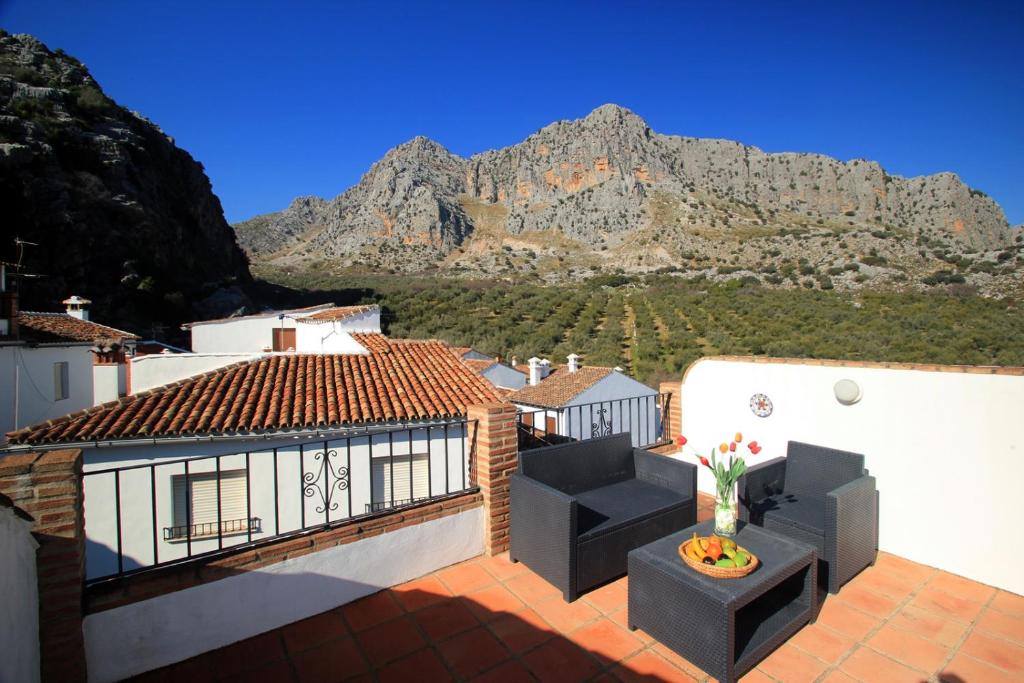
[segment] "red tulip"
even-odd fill
[[[684,446],[687,444],[687,440],[685,436],[681,435],[677,437],[677,442],[679,446]]]
[[[729,444],[729,451],[734,452],[736,451],[736,442],[733,442]]]
[[[752,441],[748,443],[748,448],[752,451],[756,448],[758,447],[757,441]]]
[[[751,448],[751,450],[752,454],[756,455],[763,449],[759,446],[758,446]]]
[[[708,460],[704,457],[700,456],[702,457],[699,457],[700,462],[705,466],[710,468],[710,464]]]

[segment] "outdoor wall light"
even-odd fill
[[[842,405],[853,405],[862,399],[863,392],[860,386],[852,380],[847,379],[843,379],[835,383],[834,388],[835,397]]]

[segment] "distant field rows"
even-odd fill
[[[394,337],[440,338],[456,345],[470,345],[482,351],[525,360],[534,355],[562,363],[570,352],[579,353],[587,364],[624,367],[641,380],[651,382],[678,377],[693,360],[708,354],[738,354],[989,365],[1024,365],[1024,314],[1017,302],[997,301],[974,296],[894,293],[841,293],[810,290],[774,290],[731,283],[722,285],[658,277],[644,286],[603,287],[591,284],[574,287],[545,287],[523,284],[385,279],[354,283],[373,292],[364,298],[383,304],[386,324]],[[626,319],[627,305],[632,313],[632,323]]]

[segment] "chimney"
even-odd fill
[[[545,378],[550,374],[551,370],[551,362],[547,359],[543,359],[539,362],[541,374],[541,379]]]
[[[90,300],[74,295],[61,302],[66,306],[67,314],[80,320],[89,321],[88,306],[92,303]]]
[[[572,353],[567,356],[568,366],[568,372],[573,373],[577,372],[579,368],[579,360],[580,356],[574,353]]]
[[[532,357],[528,360],[529,368],[529,384],[532,386],[539,384],[542,377],[540,361],[537,357]]]

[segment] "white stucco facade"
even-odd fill
[[[32,523],[18,516],[12,508],[0,504],[0,594],[2,601],[0,608],[0,681],[34,683],[40,680],[40,665],[38,625],[38,593],[36,555],[38,545],[31,533]]]
[[[764,450],[747,461],[752,465],[785,454],[787,441],[794,440],[862,453],[880,492],[880,549],[1019,594],[1024,593],[1024,576],[1019,567],[1024,558],[1024,540],[1017,517],[1019,491],[1024,475],[1020,430],[1024,391],[1024,378],[980,369],[980,373],[855,366],[833,367],[799,362],[771,363],[706,358],[693,364],[685,378],[681,396],[682,432],[701,454],[741,430],[746,440],[757,440]],[[861,400],[846,406],[835,397],[834,384],[843,379],[853,380],[862,392]],[[774,405],[770,417],[755,416],[748,404],[754,393],[765,393]],[[700,468],[699,490],[714,494],[713,478],[706,469]]]
[[[32,346],[18,343],[0,344],[0,442],[4,433],[35,424],[92,406],[94,398],[93,362],[89,344]],[[56,394],[55,363],[67,363],[67,397],[62,399]]]
[[[84,625],[89,680],[94,683],[115,681],[176,662],[320,613],[388,587],[412,580],[441,568],[482,554],[484,547],[484,510],[477,508],[344,545],[313,553],[249,572],[87,616]]]

